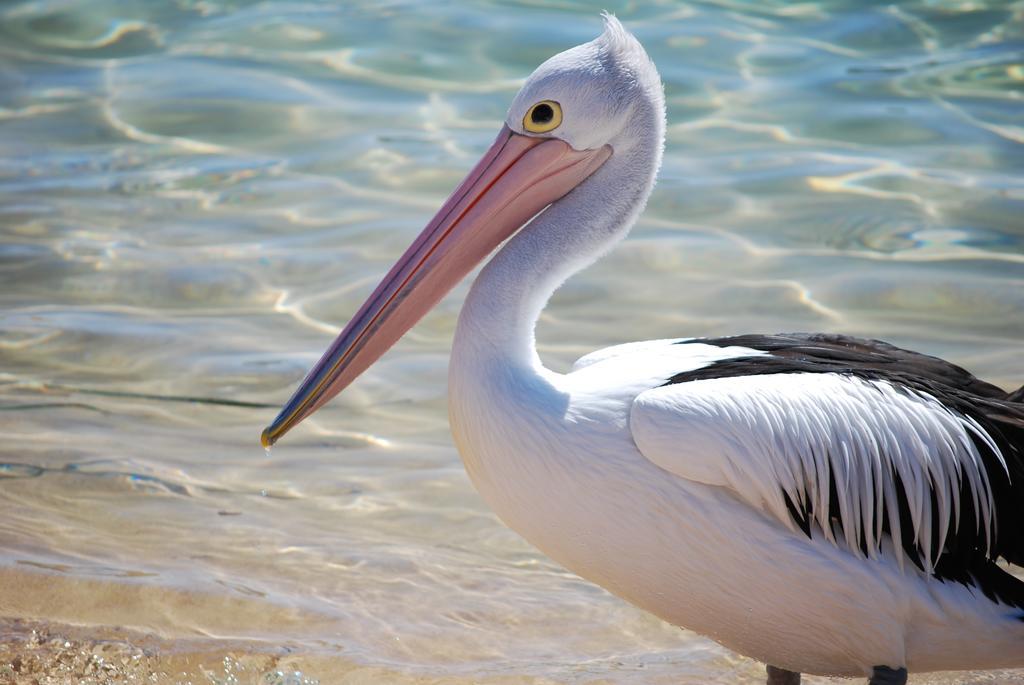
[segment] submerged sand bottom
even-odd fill
[[[362,663],[344,653],[345,635],[334,635],[328,650],[324,639],[333,629],[325,617],[254,599],[225,597],[188,590],[70,577],[40,569],[0,568],[0,685],[535,685],[612,685],[637,682],[675,685],[764,683],[762,665],[727,652],[713,669],[695,669],[683,660],[642,674],[636,666],[581,663],[575,674],[552,677],[540,664],[528,675],[509,665],[491,664],[476,672],[451,664]],[[912,675],[912,685],[1009,685],[1024,682],[1022,669],[996,672]],[[804,676],[805,685],[862,681]]]
[[[371,683],[406,685],[441,682],[437,675],[407,675],[394,668],[358,664],[337,653],[325,653],[309,646],[317,634],[330,632],[325,618],[255,599],[236,598],[171,588],[70,577],[40,569],[0,568],[0,685],[109,685],[134,684],[171,685],[367,685]],[[476,677],[443,677],[444,684],[542,685],[552,680],[505,676],[480,679]],[[293,635],[296,642],[286,644],[258,637],[275,632]]]
[[[123,684],[315,685],[319,682],[359,682],[346,680],[358,667],[335,657],[330,668],[318,663],[317,671],[329,677],[322,681],[303,674],[292,653],[296,649],[271,645],[252,639],[227,639],[215,637],[230,623],[246,625],[252,635],[272,625],[298,624],[301,618],[267,604],[169,588],[156,590],[145,585],[69,577],[41,569],[0,568],[0,683],[18,685],[115,685]]]

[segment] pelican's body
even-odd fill
[[[668,473],[639,450],[629,424],[638,397],[654,390],[675,373],[736,355],[738,350],[674,341],[640,343],[562,376],[538,369],[512,373],[499,357],[478,356],[463,316],[450,368],[450,417],[455,440],[474,485],[502,520],[558,563],[665,620],[713,638],[733,650],[787,670],[828,675],[867,675],[875,665],[890,664],[923,671],[1011,666],[1023,663],[1024,625],[1011,611],[963,584],[939,582],[915,568],[900,568],[893,555],[871,561],[824,540],[820,533],[810,539],[736,497],[730,491]]]
[[[1024,584],[995,563],[1024,560],[1024,402],[950,364],[880,343],[837,336],[751,336],[711,340],[666,340],[620,345],[585,356],[568,375],[545,370],[534,347],[534,324],[549,296],[569,276],[602,255],[627,233],[648,199],[660,161],[664,134],[664,103],[658,74],[637,41],[610,17],[603,37],[550,59],[533,74],[516,98],[495,144],[370,297],[263,435],[268,445],[350,383],[484,256],[510,238],[476,280],[459,319],[450,366],[450,415],[453,435],[472,482],[502,520],[559,563],[661,618],[713,638],[732,649],[770,664],[769,682],[798,683],[799,672],[869,676],[874,684],[905,682],[906,671],[1024,666]]]

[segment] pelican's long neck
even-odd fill
[[[591,264],[625,236],[642,210],[652,189],[661,158],[664,131],[663,112],[658,102],[638,106],[628,137],[629,144],[616,147],[613,155],[593,176],[542,213],[511,239],[483,269],[473,285],[459,317],[451,361],[454,374],[461,366],[474,362],[500,362],[505,369],[521,373],[546,373],[536,352],[534,330],[541,311],[553,293],[569,276]]]

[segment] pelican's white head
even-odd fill
[[[549,220],[566,207],[562,199],[576,191],[576,225],[595,227],[599,222],[586,220],[599,211],[595,197],[600,197],[606,216],[625,233],[649,194],[660,159],[664,133],[664,101],[659,75],[637,40],[611,15],[605,15],[605,30],[598,39],[559,54],[546,61],[531,75],[513,102],[504,125],[490,149],[408,249],[321,358],[262,437],[263,446],[270,445],[352,382],[387,350],[479,262],[538,214]],[[596,192],[592,182],[586,192],[581,186],[593,175],[603,186],[631,187],[630,197],[620,198],[617,207],[608,205],[610,193]],[[573,247],[566,241],[559,248],[564,251]]]
[[[523,135],[554,137],[563,140],[576,150],[595,149],[607,144],[618,154],[633,146],[644,135],[655,134],[659,153],[663,139],[665,108],[662,84],[655,66],[637,39],[612,15],[604,14],[604,32],[594,40],[562,52],[548,59],[533,72],[512,102],[505,123],[510,130]]]

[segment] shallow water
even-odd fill
[[[598,9],[584,2],[443,4],[199,0],[141,3],[41,1],[0,4],[0,535],[0,677],[101,678],[92,653],[119,659],[101,682],[263,682],[313,680],[352,683],[733,683],[759,680],[761,666],[645,615],[557,567],[500,524],[471,489],[448,435],[445,393],[447,354],[464,284],[351,389],[266,455],[258,434],[335,333],[490,141],[518,84],[544,58],[599,32]],[[758,331],[829,330],[879,337],[951,359],[1008,388],[1024,382],[1024,60],[1024,3],[931,1],[880,4],[846,0],[795,3],[724,1],[681,3],[606,2],[645,43],[666,81],[670,126],[664,170],[647,212],[625,245],[557,293],[538,330],[543,357],[558,369],[595,347],[635,339]],[[1020,682],[1018,673],[920,676],[913,683]]]

